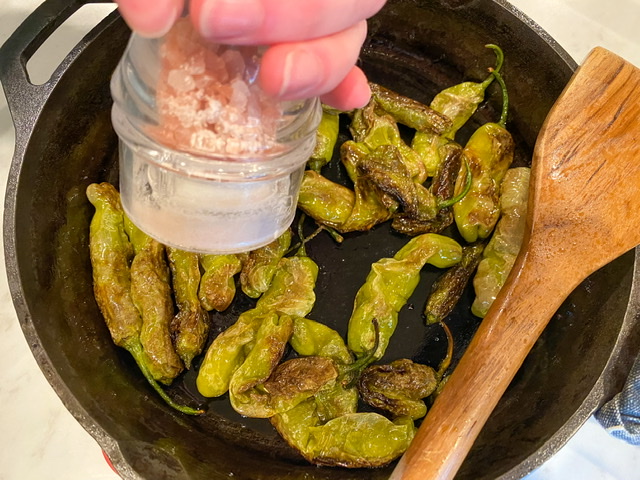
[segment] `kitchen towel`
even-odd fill
[[[636,359],[625,384],[621,392],[619,393],[596,412],[595,416],[599,423],[613,436],[621,439],[632,445],[640,445],[640,354]]]

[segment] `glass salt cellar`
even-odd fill
[[[120,193],[125,212],[139,228],[165,245],[196,252],[220,254],[246,252],[270,243],[287,229],[294,218],[298,193],[305,166],[315,144],[315,134],[321,115],[319,99],[287,102],[277,102],[263,93],[256,82],[261,52],[258,47],[239,47],[209,44],[198,37],[188,18],[182,18],[164,38],[149,39],[133,34],[110,83],[113,98],[112,121],[120,142]]]

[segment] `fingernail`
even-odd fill
[[[221,40],[228,40],[249,35],[261,27],[264,20],[264,11],[261,2],[256,0],[206,0],[202,2],[199,21],[201,32],[205,37]]]
[[[283,98],[294,99],[302,98],[308,94],[315,95],[315,89],[323,82],[323,66],[321,61],[318,56],[305,49],[297,49],[288,53],[285,59],[283,72],[282,85],[278,96]]]

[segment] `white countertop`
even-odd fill
[[[11,300],[5,275],[0,276],[0,433],[0,480],[115,480],[119,478],[108,466],[98,445],[64,407],[39,369],[22,334]],[[640,0],[512,0],[514,4],[542,26],[580,63],[592,47],[602,45],[640,66]],[[558,454],[529,476],[526,480],[628,480],[640,478],[640,449],[610,437],[592,417]],[[62,27],[51,41],[46,54],[33,62],[38,70],[50,68],[79,40],[86,29],[104,15],[105,5],[85,7]],[[4,196],[4,189],[13,150],[14,134],[4,95],[0,93],[0,195]],[[26,16],[40,4],[40,0],[3,0],[0,15],[0,45]]]

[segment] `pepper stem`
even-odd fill
[[[498,123],[501,127],[506,128],[506,123],[508,114],[509,104],[509,99],[507,90],[506,85],[501,75],[497,70],[491,73],[496,79],[501,87],[503,98],[503,103],[501,115],[500,119]]]
[[[496,66],[490,69],[491,73],[484,81],[481,85],[486,89],[492,82],[496,77],[492,74],[495,72],[499,73],[503,65],[504,59],[504,54],[501,48],[494,44],[486,44],[485,47],[494,50],[496,57]]]
[[[163,389],[153,377],[144,360],[142,348],[141,344],[138,343],[130,345],[126,348],[133,357],[146,380],[165,402],[169,406],[182,413],[190,415],[200,415],[206,412],[201,409],[196,409],[183,405],[181,405],[174,401]]]

